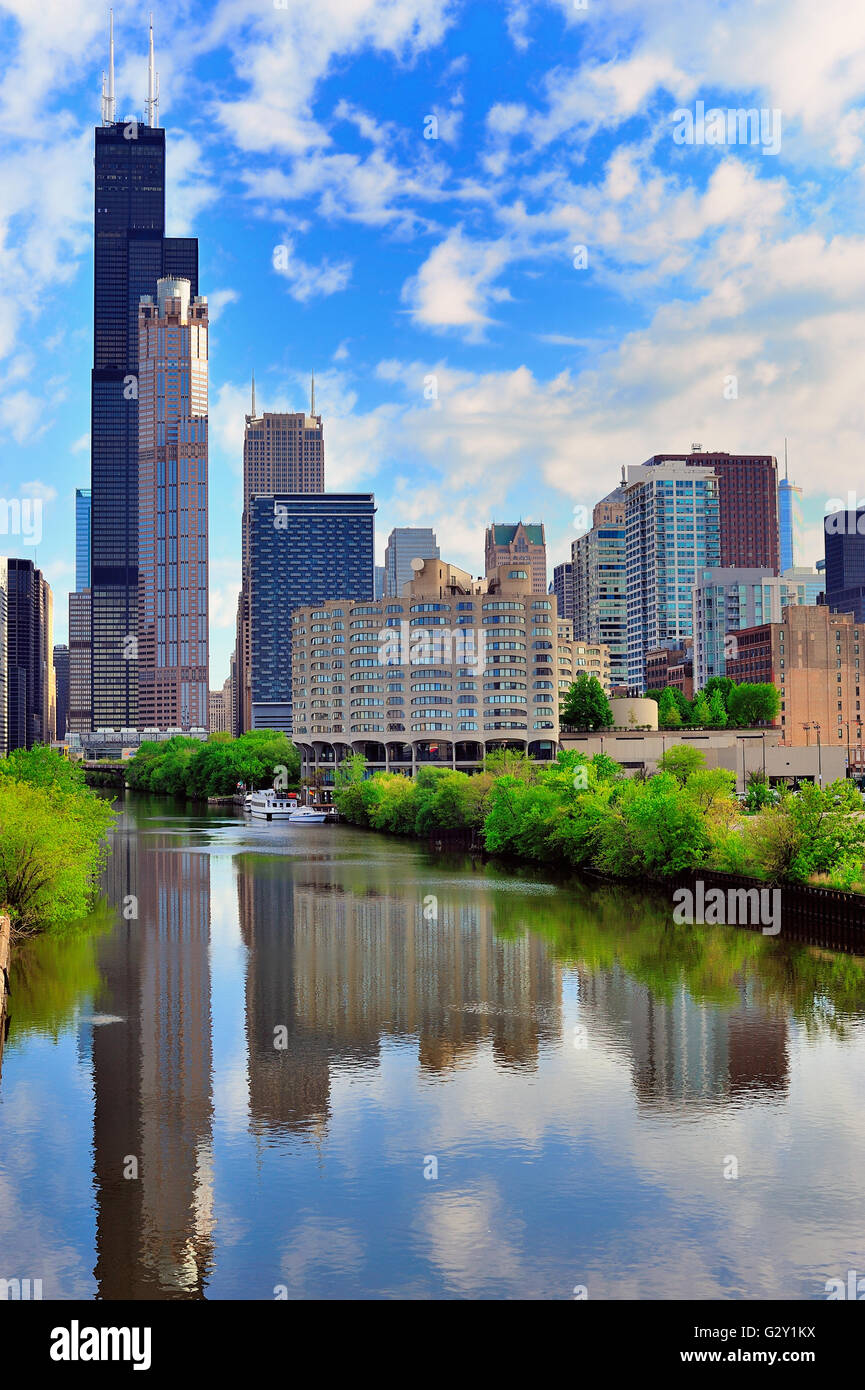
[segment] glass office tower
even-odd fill
[[[124,728],[137,726],[138,474],[138,307],[142,295],[155,295],[158,278],[175,275],[189,279],[193,297],[198,294],[198,247],[196,239],[165,237],[165,130],[139,122],[109,120],[95,131],[94,278],[94,351],[91,397],[91,457],[92,727]]]

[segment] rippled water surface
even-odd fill
[[[105,898],[86,932],[19,950],[14,963],[12,1020],[0,1077],[0,1277],[42,1278],[44,1298],[567,1297],[583,1285],[591,1298],[825,1298],[825,1281],[865,1267],[865,960],[728,928],[675,926],[665,897],[556,881],[336,825],[293,829],[127,797],[105,879]]]

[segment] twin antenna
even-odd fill
[[[105,72],[102,76],[101,111],[103,125],[116,123],[116,105],[114,75],[114,33],[112,8],[110,12],[109,31],[109,66],[107,82]],[[148,87],[145,103],[146,123],[153,128],[158,125],[159,86],[158,77],[154,69],[154,52],[153,19],[151,12],[149,32]]]

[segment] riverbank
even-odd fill
[[[342,816],[350,822],[392,834],[444,841],[464,835],[486,852],[513,860],[598,874],[608,881],[670,883],[683,874],[719,872],[760,885],[809,886],[844,894],[852,904],[865,900],[865,824],[858,790],[843,780],[822,789],[810,784],[774,799],[767,786],[755,778],[743,808],[734,796],[734,775],[722,769],[708,769],[699,750],[679,747],[667,751],[659,774],[647,779],[631,778],[608,756],[561,753],[556,762],[537,767],[519,754],[493,754],[476,776],[430,766],[421,768],[414,780],[392,773],[367,777],[362,758],[350,758],[337,769],[333,798]]]

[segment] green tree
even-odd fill
[[[658,766],[661,771],[671,773],[680,784],[684,784],[694,772],[705,767],[705,756],[702,751],[688,744],[678,744],[666,750],[658,761]]]
[[[711,711],[709,703],[702,690],[695,698],[692,706],[691,723],[697,727],[704,728],[710,725],[711,719]]]
[[[710,695],[709,702],[709,726],[713,728],[725,728],[727,723],[727,713],[723,695],[720,689],[715,688]]]
[[[759,724],[770,723],[776,718],[780,708],[780,693],[777,687],[770,683],[743,683],[733,686],[727,700],[728,721],[731,725],[744,728]]]
[[[666,687],[662,693],[658,705],[658,714],[659,726],[663,728],[672,728],[681,727],[682,719],[677,701],[675,697],[675,691],[670,687]]]
[[[561,712],[561,721],[579,729],[595,730],[611,726],[613,721],[610,704],[597,677],[582,671],[571,685],[565,697]]]
[[[364,826],[369,824],[367,806],[364,801],[363,788],[366,775],[366,761],[361,754],[352,754],[337,765],[334,772],[334,783],[333,800],[340,814],[353,823]]]

